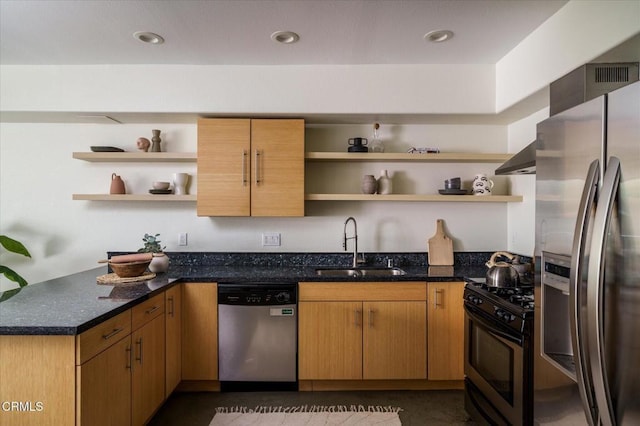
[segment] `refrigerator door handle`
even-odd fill
[[[591,245],[587,289],[587,318],[589,332],[588,343],[595,396],[599,412],[600,421],[603,426],[616,425],[608,380],[605,354],[604,339],[604,282],[606,247],[613,212],[620,180],[620,159],[611,156],[603,180],[602,191],[594,221],[594,233]]]
[[[572,343],[576,373],[576,380],[588,423],[592,426],[596,424],[597,412],[595,408],[593,385],[591,380],[589,356],[586,348],[587,336],[587,323],[582,314],[582,306],[586,304],[584,290],[581,286],[583,279],[583,262],[585,250],[588,241],[592,215],[595,205],[595,199],[599,182],[600,170],[599,160],[594,160],[589,166],[580,202],[574,234],[570,271],[569,291],[570,295],[570,322]]]

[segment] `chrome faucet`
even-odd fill
[[[354,240],[354,245],[353,256],[352,267],[356,268],[359,262],[358,259],[358,247],[357,242],[358,238],[357,231],[357,224],[355,218],[351,217],[348,217],[344,224],[344,234],[343,247],[346,252],[347,250],[347,243],[350,239]],[[354,229],[354,233],[352,237],[347,237],[347,226],[350,221],[353,222]]]

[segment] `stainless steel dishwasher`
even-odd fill
[[[219,283],[218,288],[218,366],[221,391],[258,390],[297,390],[297,292],[295,283],[242,283]]]

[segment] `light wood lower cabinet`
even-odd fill
[[[131,336],[127,335],[115,344],[77,368],[78,402],[78,424],[82,425],[111,426],[124,426],[131,425],[131,403],[132,399],[131,374]]]
[[[217,310],[217,283],[183,283],[182,318],[182,380],[218,380],[218,371]]]
[[[426,283],[417,282],[395,283],[300,283],[299,299],[299,380],[426,379]]]
[[[33,336],[1,335],[0,340],[0,404],[10,403],[10,408],[0,407],[0,423],[4,426],[45,426],[74,425],[75,418],[75,336]]]
[[[362,379],[362,373],[362,303],[350,301],[340,302],[323,301],[317,302],[300,300],[299,305],[299,322],[298,326],[299,342],[299,376],[300,380],[321,379]]]
[[[179,384],[181,380],[181,347],[182,299],[181,295],[182,289],[182,285],[177,285],[165,291],[165,315],[166,331],[165,352],[166,356],[165,385],[165,397],[167,398]]]
[[[132,338],[134,358],[132,364],[132,417],[133,425],[142,425],[150,418],[163,402],[165,398],[165,319],[162,311],[160,314],[137,330],[132,333]]]
[[[375,301],[363,303],[363,379],[426,379],[426,305],[424,301]]]
[[[428,295],[429,299],[428,310],[428,380],[464,380],[464,315],[463,300],[464,282],[428,282]]]

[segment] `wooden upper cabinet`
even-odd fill
[[[304,119],[200,119],[198,123],[198,183],[197,212],[199,216],[304,216]]]
[[[200,119],[198,123],[197,190],[197,216],[250,216],[250,191],[251,119]]]

